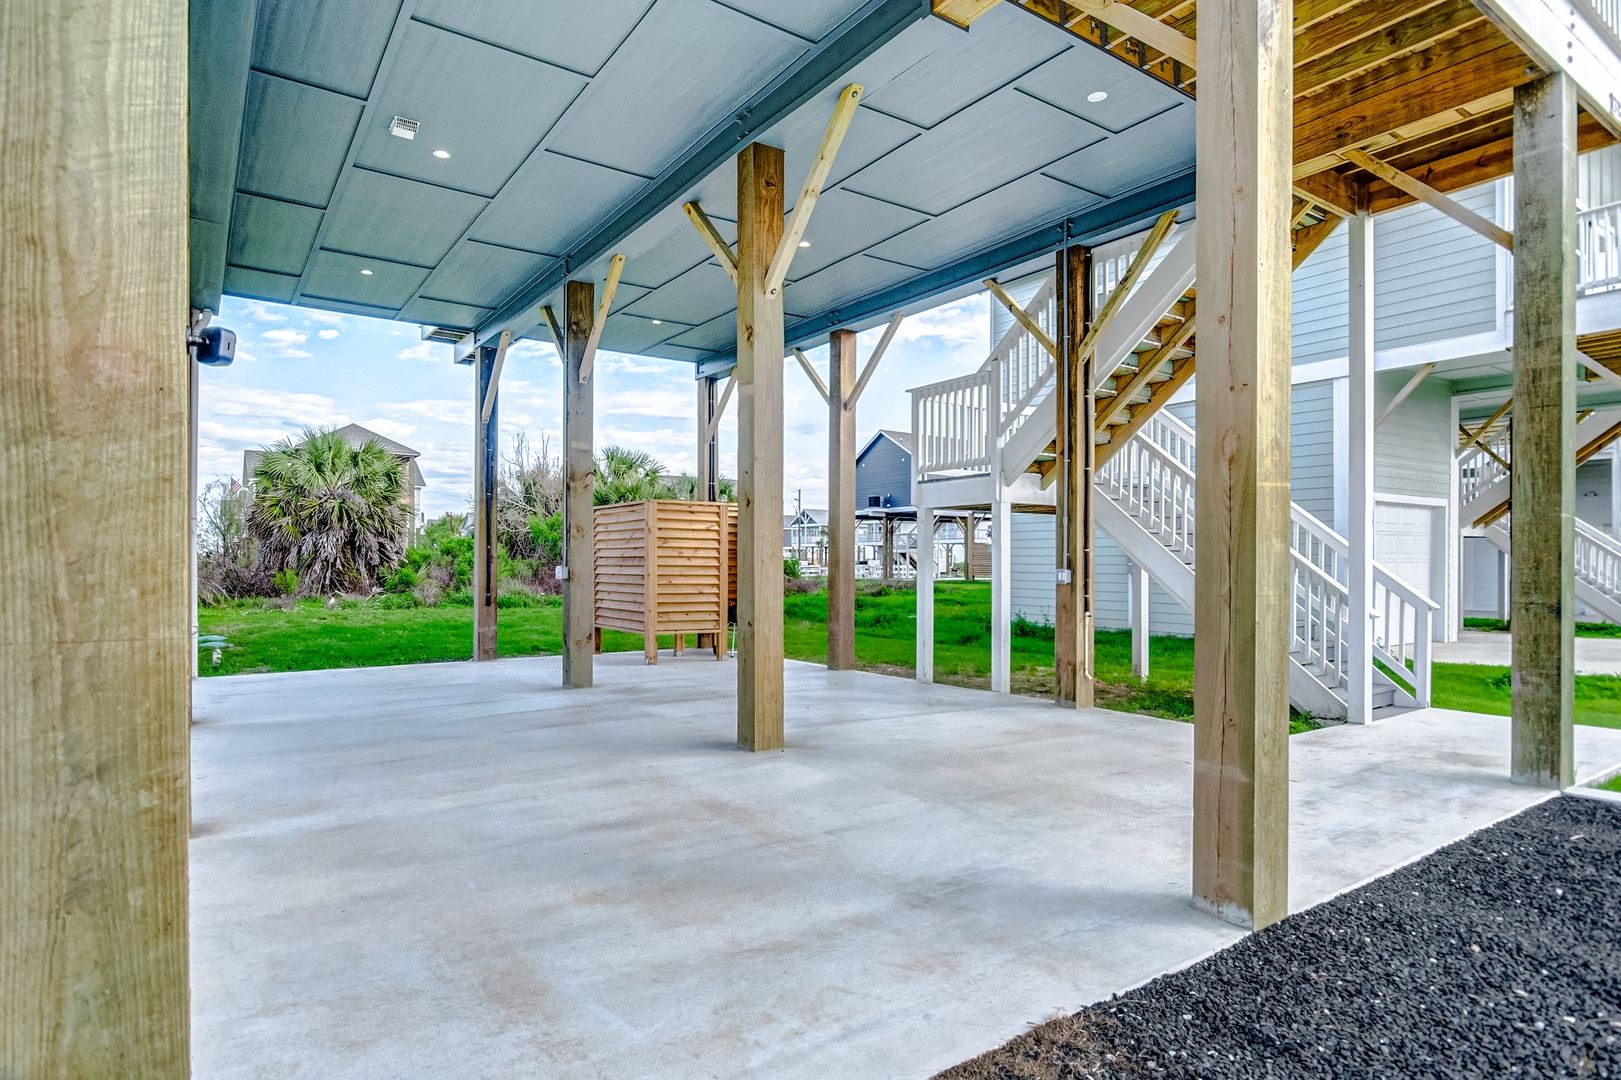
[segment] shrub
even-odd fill
[[[449,593],[442,598],[441,604],[446,606],[461,607],[474,607],[474,599],[472,593],[467,589],[463,588]]]
[[[399,592],[389,592],[375,598],[375,604],[379,609],[390,610],[409,609],[417,607],[418,603],[414,595],[409,591],[401,591]]]
[[[822,582],[812,579],[803,579],[794,574],[793,576],[785,576],[784,583],[784,592],[788,595],[810,595],[822,591],[824,587]]]
[[[443,582],[436,576],[429,575],[421,578],[412,590],[411,594],[417,605],[425,607],[438,607],[443,599],[445,591]]]
[[[388,593],[408,593],[418,582],[417,576],[410,566],[401,566],[388,580],[385,587]]]
[[[796,558],[785,558],[783,561],[783,570],[785,578],[797,580],[801,578],[801,566],[800,561]]]
[[[292,568],[285,568],[275,572],[272,577],[274,585],[283,596],[292,596],[297,593],[299,584],[299,576]]]
[[[554,565],[561,563],[563,548],[563,525],[561,512],[555,512],[545,517],[538,515],[529,518],[529,528],[533,542],[541,560]]]
[[[1011,623],[1011,636],[1040,640],[1051,641],[1055,640],[1055,627],[1049,624],[1033,622],[1021,616],[1016,616]]]

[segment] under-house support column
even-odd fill
[[[1011,570],[1012,560],[1011,527],[1011,503],[1004,497],[999,497],[992,503],[990,520],[991,538],[991,691],[1011,694]]]
[[[0,877],[0,1077],[187,1077],[189,1073],[187,832],[189,678],[192,667],[188,526],[187,5],[148,0],[0,3],[0,95],[6,151],[0,169],[0,497]]]
[[[1347,509],[1349,637],[1346,662],[1348,718],[1351,723],[1371,723],[1373,706],[1372,619],[1374,601],[1372,572],[1374,516],[1373,484],[1374,394],[1374,228],[1372,215],[1364,210],[1348,218],[1348,384]]]
[[[498,471],[498,400],[486,413],[484,406],[493,381],[498,375],[495,365],[497,348],[487,346],[479,348],[473,358],[474,378],[474,558],[472,580],[474,603],[474,661],[491,660],[497,658],[497,546],[498,538],[496,506]]]
[[[828,495],[828,642],[827,665],[830,670],[854,669],[855,538],[855,412],[853,394],[857,380],[856,332],[841,329],[831,332],[828,386],[829,426]]]
[[[1558,72],[1516,88],[1514,104],[1515,288],[1514,347],[1510,618],[1513,631],[1512,698],[1512,778],[1519,782],[1558,789],[1573,783],[1574,605],[1574,486],[1577,101],[1570,76]]]
[[[1287,914],[1289,567],[1291,203],[1293,5],[1285,0],[1203,0],[1199,10],[1200,78],[1196,142],[1200,166],[1197,249],[1199,376],[1197,383],[1197,466],[1193,888],[1196,905],[1234,923],[1260,928]]]
[[[697,407],[696,486],[695,497],[701,501],[718,501],[718,434],[715,421],[716,409],[716,379],[712,376],[700,376],[697,381]]]
[[[736,391],[738,402],[738,496],[739,502],[737,582],[738,658],[738,742],[744,748],[757,751],[783,748],[783,568],[782,541],[784,313],[781,288],[768,288],[769,269],[782,237],[784,214],[784,159],[782,150],[756,142],[738,154],[738,313]]]
[[[914,546],[916,613],[915,644],[915,671],[918,682],[933,682],[934,638],[934,591],[936,572],[934,537],[936,526],[936,512],[930,507],[918,507]]]
[[[1139,682],[1146,682],[1150,673],[1150,578],[1143,566],[1128,560],[1128,583],[1131,626],[1132,676]]]
[[[591,281],[567,281],[563,332],[564,434],[564,564],[567,576],[563,579],[563,687],[584,688],[593,686],[594,613],[593,505],[594,501],[594,391],[589,370],[583,382],[581,374],[595,317],[595,287]]]
[[[1093,357],[1080,351],[1089,321],[1089,252],[1083,247],[1070,247],[1057,254],[1059,307],[1059,355],[1057,373],[1059,490],[1058,497],[1059,568],[1055,612],[1055,679],[1057,704],[1075,707],[1091,707],[1095,701],[1093,644],[1095,567],[1094,473],[1095,469],[1095,400],[1092,387]]]

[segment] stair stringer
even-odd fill
[[[1181,230],[1161,259],[1122,304],[1097,341],[1094,366],[1094,387],[1111,375],[1194,284],[1196,265],[1196,222]],[[1004,479],[1011,484],[1055,439],[1057,430],[1056,395],[1048,393],[1035,407],[1023,424],[1009,437],[1001,452]]]
[[[1190,613],[1195,610],[1195,574],[1193,569],[1100,488],[1094,504],[1095,523],[1122,551],[1130,552],[1132,560],[1142,567],[1157,584]],[[1313,716],[1344,719],[1348,714],[1347,703],[1292,656],[1290,660],[1290,701],[1294,707]]]
[[[1459,517],[1466,527],[1499,508],[1510,496],[1510,477],[1500,476],[1482,487],[1474,498],[1460,507]],[[1610,407],[1595,410],[1577,424],[1574,430],[1574,444],[1579,448],[1596,439],[1621,420],[1621,409]]]

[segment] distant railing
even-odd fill
[[[1000,431],[1004,438],[1018,429],[1053,386],[1056,368],[1054,356],[1016,320],[981,369],[999,363]],[[1048,277],[1026,307],[1045,334],[1055,342],[1059,337],[1056,297],[1056,275]]]
[[[1168,423],[1145,429],[1141,436],[1132,439],[1097,472],[1096,482],[1106,495],[1128,512],[1142,527],[1189,566],[1193,565],[1195,477],[1191,455],[1184,455],[1179,448],[1180,434]]]
[[[1459,456],[1459,507],[1470,507],[1485,490],[1508,476],[1510,471],[1504,465],[1512,463],[1511,427],[1505,423],[1502,428],[1479,443],[1473,444]],[[1472,519],[1466,525],[1473,525]]]
[[[1575,522],[1575,577],[1616,602],[1621,604],[1621,543],[1579,518]]]
[[[1621,201],[1583,212],[1578,215],[1578,291],[1591,292],[1621,285]],[[1621,7],[1621,0],[1611,0],[1611,7]]]
[[[1621,42],[1621,0],[1574,0],[1575,6],[1584,9],[1607,28],[1616,42]]]

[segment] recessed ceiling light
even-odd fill
[[[655,319],[651,320],[652,325],[662,325],[662,320]]]
[[[421,124],[416,120],[397,115],[392,118],[388,129],[392,135],[408,140],[414,140]]]
[[[1097,103],[1106,100],[1108,96],[1108,92],[1099,90],[1089,94],[1087,98],[1088,102]]]
[[[811,246],[811,242],[803,240],[797,245],[801,248],[807,248]]]
[[[360,270],[360,274],[364,276],[373,276],[373,270],[364,268]]]
[[[432,156],[441,159],[448,159],[451,155],[447,150],[441,149],[432,150]]]

